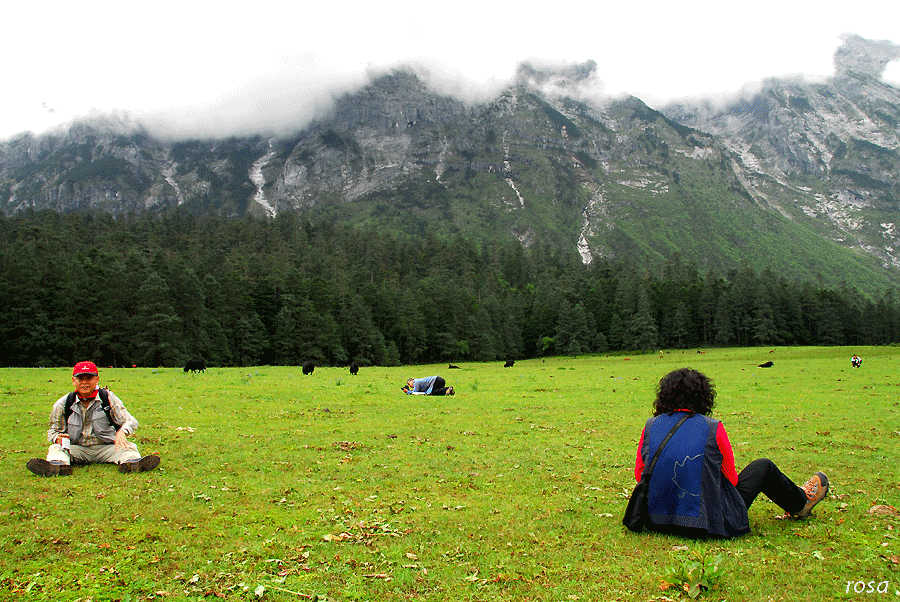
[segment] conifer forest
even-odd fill
[[[422,238],[398,232],[370,231],[327,223],[310,224],[295,214],[283,214],[271,220],[225,218],[176,210],[114,218],[104,213],[23,212],[0,218],[0,269],[3,275],[0,364],[11,366],[61,366],[88,358],[104,366],[180,366],[190,359],[202,359],[210,366],[299,365],[311,360],[317,365],[391,365],[516,359],[607,352],[635,352],[720,346],[841,345],[884,345],[900,341],[900,310],[894,289],[872,299],[852,287],[826,288],[819,282],[793,282],[761,266],[747,266],[722,275],[676,259],[658,267],[597,260],[585,266],[573,248],[569,253],[538,244],[526,249],[516,242],[477,242],[437,231]]]

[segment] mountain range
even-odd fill
[[[587,265],[602,258],[651,267],[676,256],[722,274],[742,266],[770,269],[789,277],[852,286],[871,294],[900,283],[900,91],[880,78],[887,64],[900,58],[900,45],[847,35],[834,57],[835,73],[827,79],[769,78],[721,100],[695,99],[652,109],[636,97],[604,97],[589,93],[599,76],[594,62],[547,70],[523,62],[513,83],[490,99],[470,103],[435,90],[416,70],[398,70],[375,77],[366,86],[336,98],[327,112],[288,135],[185,140],[159,135],[130,119],[110,116],[86,118],[40,135],[25,133],[0,143],[0,212],[10,216],[25,210],[102,211],[119,216],[181,208],[192,212],[267,218],[294,211],[312,223],[321,220],[408,236],[465,236],[477,240],[505,238],[575,254]]]

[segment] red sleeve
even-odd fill
[[[716,435],[717,446],[722,454],[723,458],[721,469],[724,475],[733,485],[737,485],[738,477],[736,470],[733,451],[723,424],[719,422]]]
[[[637,482],[640,482],[642,473],[644,466],[643,457],[642,459],[641,451],[644,435],[644,430],[642,430],[637,450],[637,454],[635,468],[635,477]]]

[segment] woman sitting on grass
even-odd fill
[[[660,381],[652,417],[648,419],[640,438],[634,476],[640,483],[645,468],[672,427],[686,412],[691,415],[675,432],[664,448],[653,470],[647,493],[648,529],[690,537],[736,537],[750,532],[748,509],[759,494],[763,493],[786,512],[798,518],[808,517],[814,506],[826,497],[829,487],[826,475],[818,471],[801,488],[783,474],[770,459],[756,459],[737,475],[732,448],[722,423],[710,417],[716,395],[713,382],[700,372],[686,368],[672,371]]]

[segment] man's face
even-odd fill
[[[76,391],[85,397],[91,396],[98,386],[99,380],[99,375],[81,374],[73,377],[72,381]]]

